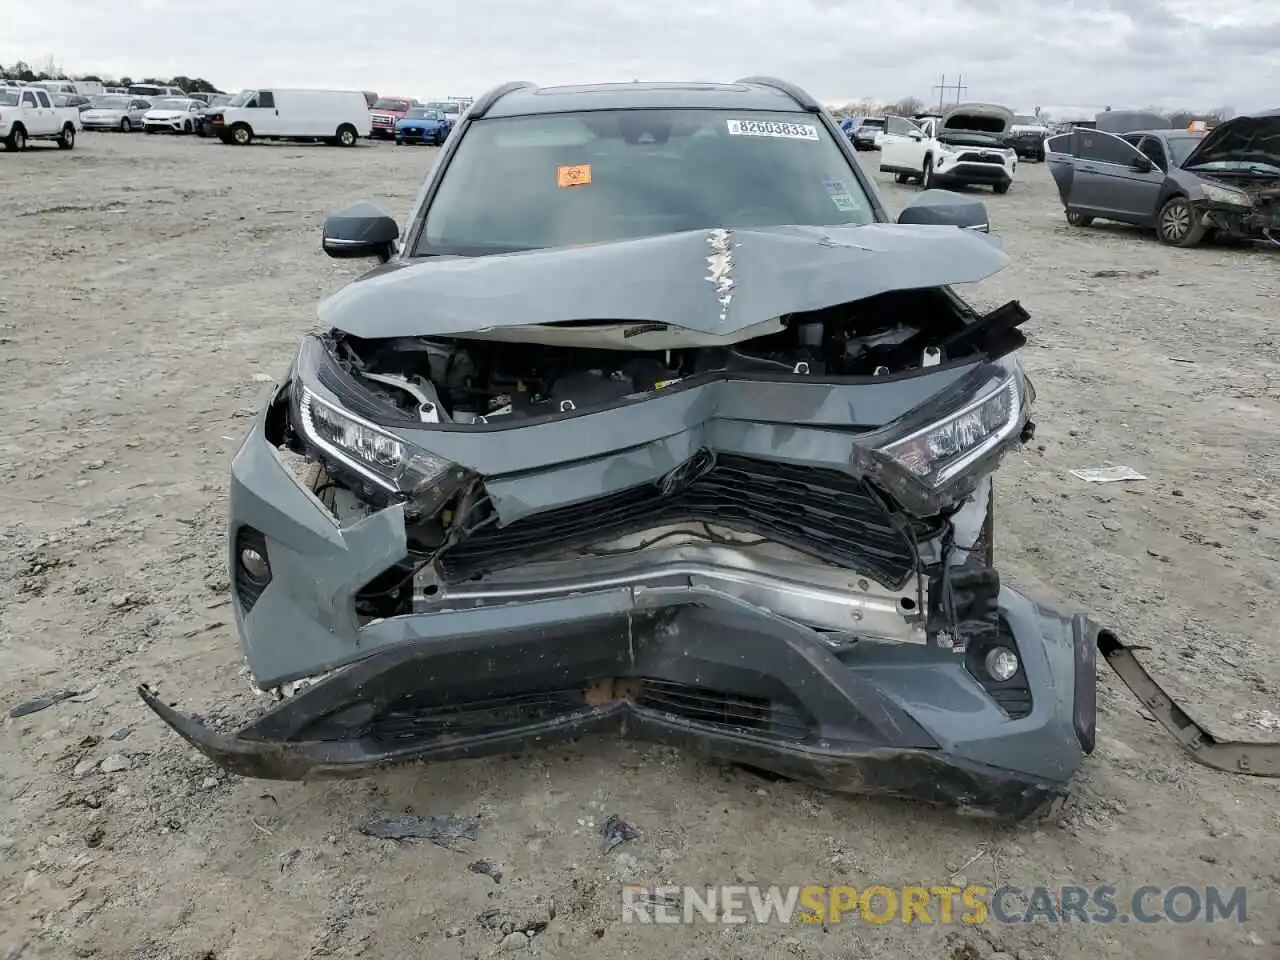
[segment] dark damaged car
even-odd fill
[[[1077,129],[1047,140],[1047,158],[1069,222],[1082,227],[1102,218],[1154,229],[1162,243],[1189,248],[1207,240],[1266,241],[1280,247],[1280,115],[1238,116],[1205,134],[1157,129],[1127,133],[1122,136],[1095,130]]]
[[[508,84],[478,100],[451,139],[403,228],[372,205],[356,205],[326,222],[322,244],[333,257],[375,257],[384,263],[333,296],[233,459],[228,547],[238,631],[255,684],[283,699],[236,733],[218,732],[144,687],[143,698],[174,729],[220,766],[248,777],[298,779],[357,776],[406,759],[449,762],[587,734],[622,733],[836,789],[910,797],[986,814],[1021,817],[1053,806],[1094,744],[1096,624],[1034,601],[1001,580],[993,564],[994,474],[1004,455],[1031,435],[1033,389],[1015,357],[1027,315],[1016,301],[979,314],[952,289],[997,273],[1008,260],[992,237],[963,227],[986,224],[982,204],[937,191],[923,194],[893,223],[839,128],[809,95],[778,80],[754,79],[732,84],[637,84],[552,88]]]

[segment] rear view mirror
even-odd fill
[[[934,189],[917,194],[913,201],[900,213],[897,223],[902,224],[929,225],[950,225],[982,232],[989,232],[989,219],[985,205],[982,201],[949,191]]]
[[[324,224],[322,238],[322,248],[330,257],[343,259],[375,257],[383,263],[387,262],[395,252],[399,231],[396,221],[376,205],[366,202],[359,202],[327,218]]]

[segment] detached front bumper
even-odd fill
[[[354,777],[409,760],[448,761],[510,753],[524,746],[600,732],[678,746],[717,760],[751,764],[825,789],[911,798],[993,816],[1019,818],[1035,814],[1063,796],[1083,755],[1093,748],[1096,627],[1083,617],[1067,619],[1005,589],[1000,611],[1018,645],[1034,694],[1030,715],[1010,720],[951,651],[870,641],[835,652],[812,630],[740,601],[686,587],[615,595],[600,594],[558,604],[517,604],[475,616],[474,629],[422,637],[411,617],[399,618],[402,642],[362,659],[307,688],[233,735],[220,734],[171,708],[146,687],[141,696],[166,723],[219,766],[246,777],[295,780]]]

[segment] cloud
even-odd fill
[[[330,0],[208,1],[196,4],[148,0],[129,8],[49,0],[10,6],[8,27],[0,33],[0,63],[57,61],[72,71],[135,76],[199,75],[229,89],[261,85],[351,88],[428,98],[475,94],[504,79],[526,79],[541,83],[644,79],[729,79],[761,73],[787,77],[827,102],[868,98],[894,100],[910,94],[934,103],[940,78],[963,76],[966,98],[1006,103],[1019,110],[1046,103],[1264,108],[1277,106],[1275,51],[1280,48],[1280,13],[1272,0],[1063,0],[1037,5],[1023,0],[884,0],[873,5],[866,0],[657,0],[565,0],[555,5],[510,0],[422,3],[393,0],[370,6]]]

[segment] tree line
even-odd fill
[[[104,83],[105,85],[126,87],[138,83],[177,87],[189,93],[199,92],[218,93],[220,89],[204,78],[181,75],[169,78],[157,77],[134,78],[125,76],[113,80],[90,74],[70,76],[52,60],[37,69],[25,61],[18,61],[11,65],[0,65],[0,79],[17,80],[25,82],[52,80],[66,80]]]

